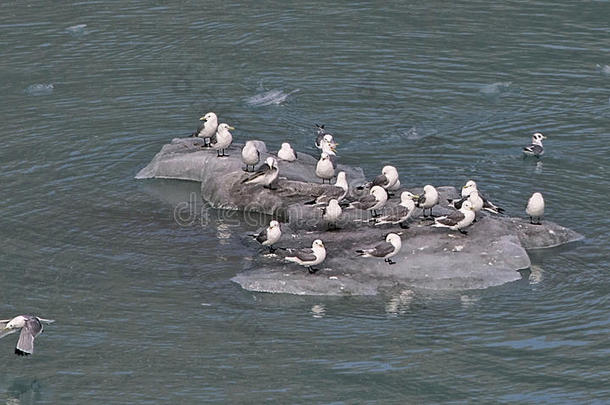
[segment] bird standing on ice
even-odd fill
[[[425,185],[423,189],[424,193],[420,195],[417,201],[416,206],[422,209],[424,218],[429,218],[426,214],[426,210],[429,209],[430,213],[429,217],[433,217],[432,212],[433,207],[438,204],[439,196],[437,190],[431,185]]]
[[[321,263],[325,260],[326,256],[326,251],[325,247],[323,243],[320,239],[316,239],[313,243],[311,248],[306,248],[297,250],[289,253],[294,255],[292,256],[286,256],[285,259],[286,261],[296,263],[300,265],[308,268],[309,273],[313,274],[319,270],[312,267]]]
[[[415,208],[415,204],[414,200],[418,197],[407,191],[401,192],[401,203],[393,209],[391,213],[387,215],[383,216],[379,218],[375,225],[392,224],[400,224],[400,227],[404,229],[408,228],[407,221],[411,216]]]
[[[268,157],[265,164],[262,165],[258,170],[248,177],[243,180],[242,179],[242,183],[249,184],[260,184],[264,186],[262,187],[273,189],[271,184],[275,183],[278,177],[279,173],[277,162],[273,157]]]
[[[192,133],[191,137],[199,137],[204,139],[204,147],[208,147],[210,142],[210,138],[216,133],[218,125],[218,121],[217,116],[214,112],[209,112],[199,119],[202,122],[195,132]]]
[[[337,229],[336,224],[337,220],[338,220],[342,213],[342,208],[341,208],[337,199],[331,199],[326,207],[322,207],[322,217],[328,224],[330,229]]]
[[[282,143],[281,147],[277,154],[278,158],[284,161],[292,162],[296,160],[297,159],[297,155],[296,151],[292,148],[290,144],[286,142]]]
[[[280,240],[282,234],[279,222],[275,220],[272,220],[267,228],[263,229],[258,235],[254,235],[257,242],[258,242],[263,246],[269,247],[269,252],[272,253],[276,250],[273,245]]]
[[[544,214],[545,203],[542,194],[536,191],[529,199],[526,208],[526,212],[530,219],[530,223],[536,225],[541,225],[541,218]],[[538,218],[536,222],[534,222],[534,218]]]
[[[538,158],[544,154],[544,150],[542,142],[546,137],[541,133],[538,132],[533,134],[532,141],[530,145],[523,148],[524,155],[529,156],[534,156]]]
[[[362,210],[371,211],[373,218],[379,217],[377,210],[382,208],[386,204],[388,197],[387,192],[380,186],[373,186],[369,192],[369,194],[361,197],[360,199],[349,204],[348,208],[354,208]]]
[[[233,139],[230,130],[235,130],[235,128],[230,126],[225,123],[221,123],[218,128],[215,134],[211,137],[209,146],[213,149],[217,151],[217,157],[223,157],[230,156],[225,154],[225,149],[231,145]],[[220,153],[222,150],[222,154]]]
[[[461,209],[448,215],[435,218],[435,223],[431,225],[434,227],[443,227],[448,228],[452,230],[457,230],[464,235],[468,233],[463,229],[471,225],[475,218],[475,213],[473,209],[472,204],[468,199],[462,205]]]
[[[393,261],[390,258],[396,255],[400,251],[402,244],[401,238],[398,234],[394,233],[389,233],[386,237],[384,242],[380,243],[373,248],[357,250],[358,255],[362,257],[368,257],[383,258],[385,262],[392,265],[397,263]]]
[[[495,214],[500,214],[504,212],[504,209],[496,205],[489,200],[478,190],[476,182],[473,180],[469,180],[462,188],[461,192],[462,198],[461,200],[449,200],[456,209],[459,209],[461,205],[470,195],[473,191],[478,191],[479,196],[483,201],[483,209],[487,211],[491,212]]]
[[[335,174],[335,165],[332,160],[330,155],[326,152],[322,152],[321,156],[316,166],[315,172],[317,177],[321,178],[323,185],[326,180],[328,180],[329,185],[331,181]]]
[[[246,166],[244,171],[249,172],[249,166],[252,166],[252,171],[254,171],[255,165],[259,163],[260,159],[260,153],[254,141],[247,141],[241,152],[242,160]]]

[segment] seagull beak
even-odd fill
[[[228,129],[231,130],[235,130],[235,128],[231,126],[228,126]]]
[[[414,200],[416,200],[420,198],[420,196],[418,195],[413,195],[411,198]]]
[[[203,121],[207,121],[207,118],[206,120],[205,116],[202,117],[198,120]]]
[[[547,139],[547,137],[543,135],[542,138],[543,139]]]
[[[397,235],[402,236],[403,234],[403,232],[395,232]]]

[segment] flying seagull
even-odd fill
[[[21,332],[15,350],[15,354],[21,356],[25,356],[33,354],[34,350],[34,339],[43,332],[43,323],[52,323],[55,321],[53,320],[41,318],[31,315],[20,315],[11,319],[5,320],[0,320],[0,338],[16,332],[21,328]]]

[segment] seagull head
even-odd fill
[[[546,139],[546,137],[541,133],[537,132],[533,134],[532,138],[532,142],[533,144],[542,145],[542,140]]]
[[[318,239],[316,239],[312,244],[312,248],[324,248],[324,244],[323,244],[322,240]]]
[[[267,165],[271,168],[277,168],[277,161],[272,157],[267,157],[266,161],[265,161]]]
[[[385,237],[386,242],[390,243],[393,245],[397,244],[395,243],[401,240],[400,236],[396,233],[389,233],[388,235],[387,233],[386,239]]]
[[[292,149],[291,148],[291,145],[289,143],[285,142],[281,144],[281,149],[288,150]]]
[[[339,204],[337,199],[331,199],[328,204],[329,207],[335,207],[333,208],[339,207]]]
[[[401,193],[401,202],[404,203],[415,200],[419,199],[419,196],[415,195],[408,191],[405,191]]]
[[[279,228],[280,226],[279,222],[275,220],[271,220],[269,224],[269,228],[277,228],[275,227]]]
[[[387,196],[387,192],[380,186],[373,186],[370,191],[370,194],[375,196],[377,200],[380,200],[384,194],[385,195]]]
[[[217,117],[215,113],[213,112],[208,112],[208,113],[201,117],[200,120],[205,122],[209,121],[213,121],[217,119]]]
[[[430,193],[436,191],[436,189],[431,185],[425,185],[423,189],[424,191],[424,193]]]
[[[225,123],[221,123],[218,127],[218,131],[229,132],[229,130],[235,130],[235,128]]]
[[[460,211],[465,210],[474,210],[474,209],[471,202],[469,200],[465,200],[460,210]]]
[[[329,154],[325,152],[322,152],[321,155],[321,160],[325,160],[329,159]]]
[[[5,329],[16,329],[24,327],[26,318],[20,315],[12,319],[6,324]]]
[[[464,189],[477,190],[477,186],[475,181],[473,180],[468,180],[462,188]]]
[[[387,165],[383,167],[382,172],[383,175],[392,180],[398,178],[398,174],[397,170],[394,166],[388,165]]]

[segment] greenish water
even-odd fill
[[[426,403],[434,402],[601,403],[609,401],[609,342],[608,208],[610,133],[610,4],[602,1],[564,2],[403,2],[332,4],[325,2],[175,2],[170,5],[148,2],[89,2],[69,3],[4,1],[0,5],[0,134],[3,146],[0,150],[0,318],[28,312],[58,320],[36,341],[36,355],[24,359],[13,355],[14,335],[0,340],[0,401],[8,403],[199,403],[203,402]],[[367,298],[333,298],[254,294],[243,290],[228,280],[249,265],[256,252],[242,245],[239,237],[249,229],[237,218],[207,209],[208,225],[181,226],[173,220],[173,206],[188,199],[198,185],[176,182],[136,182],[133,177],[170,138],[189,134],[206,111],[214,111],[236,128],[235,139],[261,138],[272,148],[289,139],[298,150],[312,151],[313,123],[325,123],[341,142],[341,162],[362,166],[369,176],[390,162],[399,168],[403,185],[459,185],[471,177],[512,215],[523,215],[524,202],[533,191],[544,192],[548,218],[586,235],[584,242],[531,253],[533,266],[522,281],[484,290],[446,293],[404,290],[396,295]],[[548,135],[543,161],[521,160],[520,149],[536,130]]]

